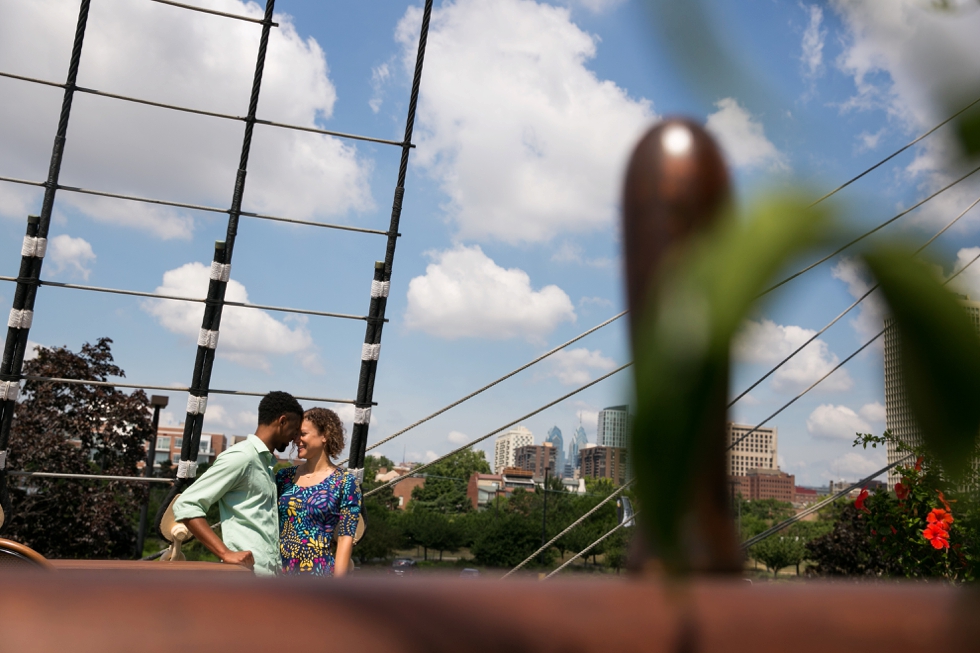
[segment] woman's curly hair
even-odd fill
[[[310,421],[320,434],[326,438],[325,451],[331,460],[342,454],[345,444],[345,438],[344,425],[335,411],[320,407],[314,407],[304,412],[304,419]]]

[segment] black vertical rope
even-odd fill
[[[0,368],[0,381],[19,384],[40,276],[45,245],[59,180],[72,104],[89,12],[90,0],[81,0],[59,121],[50,162],[40,216],[29,216],[20,270]],[[0,456],[4,460],[0,467],[0,505],[7,514],[9,507],[5,468],[5,460],[16,399],[4,397],[0,402]],[[30,316],[15,325],[14,312]]]
[[[384,284],[383,297],[377,297],[374,290],[377,286],[372,284],[371,308],[364,341],[365,345],[380,345],[387,300],[387,290],[390,286],[390,282],[401,214],[412,138],[420,89],[421,79],[433,2],[426,0],[423,13],[415,68],[409,104],[399,170],[394,196],[385,259],[381,270],[376,266],[374,280]],[[376,351],[373,360],[362,360],[355,406],[358,410],[356,414],[360,419],[355,418],[351,439],[349,467],[356,470],[363,468],[370,418],[370,408],[373,402],[373,391],[377,367]]]
[[[274,8],[275,0],[267,0],[245,127],[239,166],[234,187],[225,240],[216,242],[209,285],[189,396],[188,410],[185,419],[177,481],[158,511],[155,522],[158,529],[164,512],[173,498],[193,481],[192,471],[183,472],[180,466],[196,466],[206,403],[208,395],[229,272],[240,218],[252,138],[256,117]]]

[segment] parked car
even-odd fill
[[[460,578],[474,578],[480,576],[480,572],[478,569],[470,568],[464,568],[460,573]]]
[[[398,576],[414,575],[418,568],[416,561],[410,558],[398,558],[393,560],[392,564],[388,571],[391,574]]]

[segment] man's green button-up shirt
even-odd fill
[[[222,452],[204,474],[183,492],[174,506],[174,516],[178,521],[203,516],[216,501],[219,507],[223,541],[231,551],[252,551],[255,562],[254,572],[258,575],[275,575],[281,567],[279,551],[279,531],[277,507],[277,493],[273,470],[275,458],[264,443],[254,435],[249,435],[247,439]]]

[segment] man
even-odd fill
[[[276,486],[273,469],[276,460],[272,451],[283,451],[298,436],[303,418],[303,408],[289,393],[274,391],[263,397],[258,408],[258,425],[255,433],[220,454],[210,468],[179,496],[174,505],[174,519],[185,524],[192,534],[224,563],[241,565],[254,570],[255,575],[275,575],[280,570],[279,535]],[[213,532],[205,518],[207,511],[216,501],[219,505],[222,533],[221,539]]]

